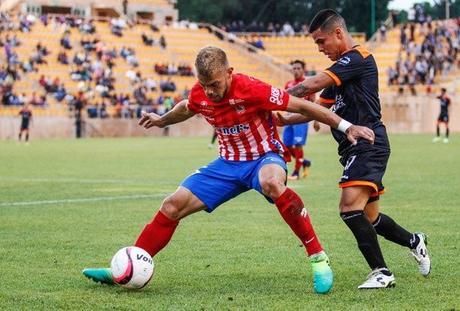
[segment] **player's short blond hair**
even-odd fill
[[[195,64],[196,69],[198,76],[205,78],[210,78],[218,70],[227,69],[229,66],[227,58],[225,51],[217,47],[211,46],[206,46],[200,50],[196,57]]]

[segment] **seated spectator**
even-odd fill
[[[131,54],[126,57],[126,59],[127,63],[131,66],[134,67],[138,67],[139,65],[139,63],[136,56],[133,54]]]
[[[178,67],[178,74],[181,76],[193,76],[194,74],[191,66],[184,64],[180,64]]]
[[[67,96],[67,92],[63,83],[58,87],[57,87],[56,91],[54,95],[55,99],[59,102],[60,102]]]
[[[43,57],[48,55],[49,53],[49,52],[45,45],[44,47],[41,43],[42,42],[38,42],[36,46],[36,51],[43,56]]]
[[[177,88],[175,83],[172,81],[170,77],[167,77],[169,78],[165,81],[161,81],[160,84],[160,89],[164,92],[172,92],[176,91]]]
[[[69,33],[65,33],[60,40],[60,45],[65,49],[72,49],[71,43],[70,41],[70,37]]]
[[[157,87],[157,82],[151,78],[148,78],[144,80],[144,85],[147,89],[147,90],[151,91],[155,91]]]
[[[264,50],[265,50],[264,44],[262,39],[259,35],[257,38],[258,39],[248,42],[248,43],[253,46],[259,49]]]
[[[61,50],[58,55],[57,58],[57,60],[60,64],[67,65],[69,64],[68,57],[65,51],[63,50]]]
[[[280,33],[281,36],[293,36],[295,33],[293,28],[289,22],[287,20],[283,25],[282,29]]]
[[[161,34],[159,41],[159,43],[162,49],[166,49],[167,47],[167,45],[165,37],[162,35]]]
[[[142,33],[142,39],[143,43],[147,46],[153,46],[154,42],[154,39],[150,37],[149,37],[144,33]]]

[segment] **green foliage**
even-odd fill
[[[340,192],[336,183],[341,172],[336,153],[336,145],[329,135],[311,135],[306,152],[313,164],[309,178],[289,185],[300,194],[306,204],[320,238],[331,258],[336,280],[333,290],[329,295],[319,296],[313,293],[310,269],[303,250],[274,207],[253,190],[221,206],[212,214],[201,212],[182,220],[170,244],[155,257],[156,271],[151,284],[141,291],[130,291],[91,283],[81,275],[81,269],[108,265],[111,256],[121,247],[132,244],[140,231],[159,207],[164,196],[175,190],[179,182],[197,168],[215,158],[216,151],[207,149],[208,138],[151,138],[32,141],[30,146],[18,145],[14,142],[0,142],[0,257],[1,271],[0,310],[109,310],[357,310],[459,310],[460,304],[457,293],[460,286],[458,243],[460,236],[458,199],[459,149],[460,135],[452,135],[450,144],[432,144],[429,135],[395,135],[391,137],[392,153],[385,181],[387,193],[381,197],[384,211],[410,230],[422,230],[429,235],[429,246],[433,261],[433,270],[429,278],[423,278],[418,273],[416,264],[405,249],[381,239],[382,248],[388,264],[396,275],[397,285],[395,289],[375,291],[359,291],[355,288],[363,281],[369,271],[356,246],[353,236],[339,218],[337,206]],[[24,205],[9,205],[13,202],[80,199],[94,199],[86,202],[60,202]],[[98,200],[102,198],[144,194],[157,195],[151,198]]]
[[[242,20],[247,24],[253,21],[261,22],[276,22],[281,24],[286,21],[304,23],[308,24],[316,13],[322,9],[327,8],[331,8],[337,10],[344,16],[351,31],[361,32],[365,32],[370,36],[371,10],[371,1],[353,0],[309,0],[299,1],[249,0],[245,1],[203,0],[178,0],[177,7],[178,7],[181,19],[187,19],[201,22],[220,23],[224,24],[228,22]],[[376,24],[386,19],[388,15],[387,6],[390,0],[376,0]]]

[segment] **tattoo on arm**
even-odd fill
[[[301,83],[300,83],[295,86],[288,89],[287,92],[292,95],[296,97],[300,97],[300,98],[304,97],[309,93],[309,89]]]

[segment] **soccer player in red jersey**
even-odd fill
[[[287,179],[296,180],[300,178],[300,169],[303,168],[302,177],[307,177],[311,163],[309,160],[304,158],[303,146],[306,144],[307,140],[309,126],[308,122],[290,125],[286,125],[283,130],[283,142],[294,159],[294,169],[292,173]],[[291,63],[294,80],[288,81],[285,86],[285,90],[291,88],[305,80],[305,63],[300,60],[296,60]],[[304,97],[311,102],[315,102],[315,92]]]
[[[153,257],[168,244],[181,219],[198,211],[211,212],[221,204],[252,188],[265,196],[268,201],[275,204],[282,217],[304,245],[312,266],[314,290],[318,293],[326,293],[331,289],[333,282],[333,275],[326,255],[314,231],[308,214],[301,199],[293,190],[286,187],[286,164],[282,156],[286,149],[280,141],[272,115],[272,111],[283,110],[301,113],[337,129],[345,134],[352,143],[356,143],[358,138],[363,138],[373,142],[374,134],[369,128],[353,125],[325,108],[302,99],[292,97],[282,90],[243,74],[235,74],[229,65],[224,51],[215,47],[205,47],[197,55],[195,64],[198,75],[198,81],[192,89],[188,100],[181,101],[169,112],[161,116],[154,113],[143,113],[139,124],[147,129],[153,127],[163,127],[184,121],[199,113],[216,129],[219,145],[219,158],[198,170],[183,181],[177,191],[166,198],[151,223],[147,224],[135,243],[136,246],[144,249]],[[84,269],[83,274],[97,282],[114,284],[110,269]]]

